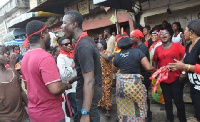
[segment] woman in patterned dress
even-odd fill
[[[150,64],[150,63],[144,53],[140,50],[136,48],[131,48],[133,44],[133,42],[128,36],[122,35],[118,37],[117,41],[117,45],[120,49],[121,47],[121,52],[117,53],[114,58],[113,63],[112,69],[115,74],[119,69],[120,71],[121,72],[117,75],[116,92],[116,96],[117,110],[119,122],[144,122],[147,115],[147,104],[146,100],[147,96],[146,92],[147,92],[145,87],[142,83],[141,68],[140,70],[141,64],[147,71],[152,72],[156,71],[155,70]]]
[[[113,78],[112,67],[112,57],[113,56],[109,57],[109,53],[105,50],[103,44],[101,43],[97,43],[97,46],[100,52],[100,56],[102,71],[102,81],[103,79],[102,86],[102,93],[103,91],[102,99],[99,101],[98,106],[100,106],[106,109],[107,111],[105,115],[109,117],[110,117],[110,111],[112,107],[111,92]]]

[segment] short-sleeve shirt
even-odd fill
[[[113,53],[115,48],[116,43],[115,38],[113,35],[107,40],[107,50],[109,53]]]
[[[100,56],[99,52],[95,43],[90,37],[86,36],[81,39],[75,51],[74,60],[77,73],[77,82],[76,94],[76,98],[80,100],[83,100],[83,90],[84,82],[83,75],[81,74],[89,72],[94,71],[95,82],[94,85],[94,91],[93,102],[97,102],[101,99],[102,95],[102,73],[100,61]]]
[[[116,54],[114,59],[113,61],[113,65],[118,68],[120,69],[120,73],[125,74],[141,74],[141,61],[145,56],[145,54],[139,49],[135,48],[133,49],[129,49],[121,50],[121,52]]]
[[[56,122],[60,121],[65,118],[64,117],[64,113],[62,109],[62,96],[60,95],[54,95],[48,90],[47,85],[56,82],[60,82],[60,77],[58,69],[53,56],[51,54],[40,48],[36,49],[34,49],[27,52],[24,57],[21,64],[22,77],[27,83],[27,92],[29,101],[28,104],[28,111],[30,119],[34,122],[43,122],[41,121],[48,122]]]
[[[148,49],[145,45],[145,44],[142,43],[138,46],[136,47],[139,49],[144,53],[148,60],[151,60],[148,58],[150,58]],[[151,74],[147,72],[143,66],[141,66],[141,73],[145,80],[143,81],[145,82],[149,82],[150,84],[149,80],[150,82],[149,76],[150,78]]]
[[[185,49],[182,45],[178,43],[173,43],[172,41],[172,44],[170,48],[166,49],[164,49],[162,45],[158,46],[155,50],[153,58],[153,61],[157,63],[157,68],[159,69],[161,67],[166,66],[170,63],[175,63],[174,59],[178,60],[182,60],[182,57],[183,59],[185,53]],[[168,78],[166,81],[162,81],[166,83],[171,83],[177,80],[181,73],[181,70],[176,70],[178,71],[170,72],[169,71]]]
[[[186,50],[186,54],[184,59],[184,63],[193,65],[198,64],[200,64],[200,56],[199,58],[200,54],[200,39],[194,46],[191,51],[192,52],[189,52],[189,48],[192,43],[191,42],[187,45]],[[188,77],[190,81],[194,86],[195,89],[200,90],[200,75],[193,72],[188,72]]]

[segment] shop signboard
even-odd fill
[[[81,14],[84,15],[89,13],[89,5],[88,0],[85,0],[78,3],[78,9]]]

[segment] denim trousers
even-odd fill
[[[97,102],[95,102],[97,103],[93,102],[90,109],[89,114],[90,118],[90,122],[100,122],[100,115],[98,109]],[[76,100],[77,105],[78,117],[78,121],[75,122],[80,122],[81,116],[82,116],[81,112],[83,101],[84,100]]]

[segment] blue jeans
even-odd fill
[[[92,103],[89,113],[90,118],[90,122],[100,122],[100,115],[98,109],[97,103]],[[80,122],[81,116],[82,116],[81,112],[83,101],[81,100],[76,100],[78,113],[78,121],[75,122]]]

